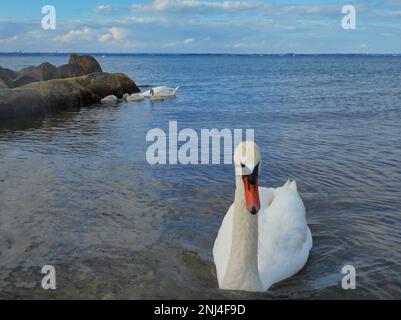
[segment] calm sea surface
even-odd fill
[[[253,56],[107,56],[98,58],[105,71],[127,73],[140,85],[181,86],[177,99],[153,104],[148,101],[137,103],[122,103],[115,106],[93,106],[28,120],[0,123],[0,298],[148,299],[153,298],[254,298],[258,299],[295,298],[364,298],[401,299],[401,57],[345,56],[299,56],[295,57]],[[208,165],[186,166],[178,165],[150,166],[146,160],[146,133],[153,128],[168,130],[169,120],[177,120],[179,129],[255,129],[255,139],[263,151],[261,186],[279,186],[289,178],[296,179],[307,210],[307,217],[314,239],[314,247],[306,266],[298,275],[276,285],[266,294],[218,291],[212,253],[213,243],[222,220],[234,197],[234,171],[231,165]],[[58,65],[65,64],[69,57],[0,56],[0,66],[16,69],[46,61]],[[55,265],[57,272],[57,291],[48,292],[41,289],[41,267],[47,264]],[[352,264],[357,270],[357,289],[346,291],[341,288],[342,266]]]

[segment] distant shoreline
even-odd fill
[[[384,57],[401,57],[401,53],[390,53],[386,54],[370,53],[318,53],[314,54],[298,53],[273,54],[259,53],[248,54],[234,53],[118,53],[84,52],[77,52],[82,55],[103,56],[169,56],[251,56],[284,57],[288,57],[295,56],[300,57],[305,56],[309,57],[324,56],[347,56],[351,57],[354,56],[356,57],[361,56]],[[75,52],[30,52],[0,52],[0,56],[69,56]]]

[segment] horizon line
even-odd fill
[[[401,53],[361,53],[363,52],[347,53],[338,52],[304,53],[289,52],[283,53],[229,53],[231,52],[223,53],[216,52],[202,53],[198,52],[188,53],[173,52],[169,53],[165,52],[93,52],[89,51],[81,52],[77,51],[65,52],[36,52],[11,51],[7,52],[0,52],[0,55],[63,55],[80,54],[103,55],[272,55],[276,56],[281,55],[339,55],[401,55]]]

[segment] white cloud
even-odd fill
[[[397,18],[401,17],[401,10],[396,11],[396,10],[387,11],[386,9],[386,11],[382,11],[372,12],[371,14],[372,16],[376,16],[392,18]]]
[[[153,24],[151,25],[160,24],[164,24],[169,23],[169,20],[167,18],[163,17],[130,17],[119,21],[122,24],[141,24],[139,25],[146,24]]]
[[[67,33],[63,35],[58,37],[57,40],[61,43],[68,43],[73,41],[82,40],[88,40],[92,38],[93,34],[91,29],[87,27],[82,28],[84,29],[78,30],[72,30]]]
[[[164,44],[163,43],[162,48],[171,48],[175,47],[180,43],[178,42],[170,42],[168,43]]]
[[[242,43],[235,43],[231,45],[227,45],[227,47],[234,48],[240,48],[246,46]]]
[[[100,41],[98,42],[104,43],[108,42],[112,40],[113,40],[113,36],[110,34],[104,34],[100,36],[98,40]]]
[[[183,42],[184,45],[189,45],[194,43],[195,41],[195,39],[191,38],[187,38],[189,39],[185,39]]]
[[[109,14],[113,12],[113,7],[110,5],[100,5],[95,8],[95,12],[106,14]]]
[[[189,45],[193,44],[196,40],[193,38],[188,38],[186,39],[181,41],[177,41],[169,42],[161,46],[164,48],[171,48],[180,46],[185,45]]]
[[[340,4],[332,3],[307,4],[296,1],[281,3],[277,1],[252,0],[160,0],[132,1],[136,10],[149,11],[130,15],[129,8],[119,7],[110,1],[101,0],[97,3],[111,3],[96,7],[104,16],[77,17],[59,21],[57,30],[50,32],[37,28],[37,20],[22,20],[0,19],[0,51],[60,51],[114,52],[118,47],[120,51],[163,52],[273,52],[359,52],[363,51],[378,52],[401,52],[401,42],[395,41],[401,37],[401,30],[396,20],[401,14],[401,8],[391,6],[376,8],[369,4],[358,4],[358,9],[364,16],[364,23],[350,45],[342,35],[342,29],[337,27],[342,17]],[[381,35],[372,39],[372,34]],[[392,0],[397,3],[401,0]]]
[[[5,44],[9,42],[15,42],[20,40],[20,36],[14,35],[16,36],[13,36],[9,38],[0,38],[0,43]]]
[[[127,33],[125,29],[117,28],[118,27],[113,27],[109,29],[108,28],[108,33],[102,35],[98,38],[99,42],[104,43],[114,40],[122,40],[126,37],[126,33]]]
[[[110,29],[111,34],[112,34],[114,39],[119,40],[124,39],[126,35],[126,31],[123,29],[114,27]]]
[[[132,6],[132,11],[147,12],[169,12],[192,11],[236,11],[254,9],[258,8],[260,4],[252,2],[244,1],[226,1],[222,2],[212,1],[184,0],[154,0],[153,4],[137,4]]]

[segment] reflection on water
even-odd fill
[[[401,186],[401,104],[400,99],[401,59],[397,57],[303,57],[135,56],[131,57],[107,57],[100,61],[107,71],[124,71],[141,84],[181,86],[177,99],[151,105],[149,101],[108,106],[94,106],[33,119],[1,123],[0,131],[0,298],[9,298],[240,298],[401,298],[401,207],[399,198]],[[263,161],[261,185],[277,186],[290,177],[297,180],[308,212],[308,220],[315,239],[308,265],[297,275],[275,286],[266,294],[218,291],[212,256],[213,243],[225,212],[232,201],[234,189],[234,174],[232,166],[150,166],[145,161],[147,131],[157,127],[168,131],[168,120],[176,120],[180,129],[190,127],[199,132],[203,128],[254,128],[257,143],[261,146]],[[47,293],[40,288],[41,266],[52,263],[57,269],[57,291]],[[341,290],[341,267],[350,263],[357,268],[357,291]],[[28,64],[37,64],[42,58],[0,57],[0,65],[15,68]],[[52,57],[49,62],[62,64],[66,58]]]

